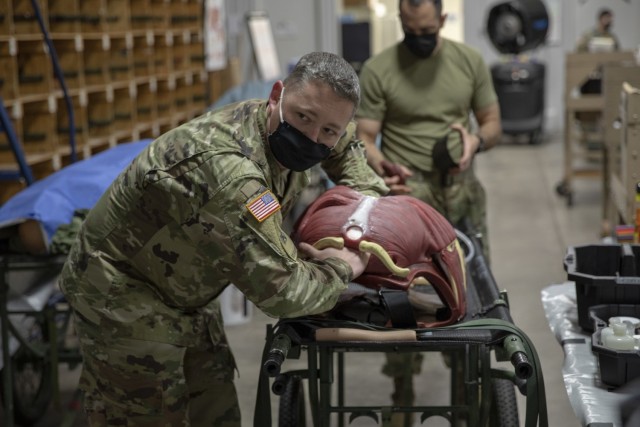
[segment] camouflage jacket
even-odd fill
[[[61,275],[60,285],[74,310],[87,320],[99,325],[101,331],[121,336],[187,345],[207,338],[208,325],[221,323],[217,297],[231,282],[265,313],[277,317],[292,317],[322,312],[332,308],[353,273],[347,263],[337,258],[308,261],[298,258],[297,249],[282,228],[282,220],[309,181],[309,172],[294,172],[280,168],[266,144],[266,101],[250,100],[210,112],[166,133],[150,144],[112,184],[89,214],[78,235]],[[384,194],[387,190],[382,180],[367,166],[362,144],[354,139],[355,124],[350,124],[348,131],[322,166],[332,180],[371,195]],[[281,208],[260,223],[247,206],[265,191],[274,196]]]

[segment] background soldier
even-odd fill
[[[501,133],[499,106],[489,71],[480,54],[468,46],[440,37],[439,32],[446,20],[441,0],[400,0],[399,9],[405,39],[366,61],[360,73],[362,92],[362,103],[357,113],[358,137],[365,142],[369,164],[385,179],[393,194],[409,194],[433,206],[453,224],[458,225],[468,220],[474,230],[481,235],[485,257],[489,260],[486,220],[486,202],[484,188],[474,174],[473,157],[497,144]],[[391,354],[382,372],[393,377],[396,388],[393,398],[397,405],[409,405],[413,400],[412,386],[407,383],[412,374],[420,371],[421,353]],[[478,129],[472,133],[470,113],[474,114]],[[381,149],[376,144],[377,135],[381,135]]]

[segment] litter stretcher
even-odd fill
[[[390,426],[393,413],[415,413],[422,424],[432,417],[445,418],[452,426],[520,426],[515,389],[526,397],[525,426],[548,426],[543,376],[535,348],[524,332],[514,325],[510,316],[506,292],[500,292],[482,253],[480,241],[474,235],[455,230],[466,270],[466,287],[457,286],[464,294],[452,299],[451,294],[426,286],[417,300],[413,289],[366,288],[351,284],[347,293],[352,295],[325,315],[280,320],[274,325],[268,325],[257,394],[254,421],[254,427],[272,426],[270,391],[279,396],[279,427],[304,425],[308,415],[314,427],[343,426],[360,417],[371,417],[378,425]],[[444,354],[450,368],[450,404],[406,406],[380,405],[347,405],[345,393],[347,378],[344,355],[350,352],[384,352],[391,353],[436,352]],[[415,304],[437,296],[446,303],[431,311],[436,316],[429,321],[425,317],[412,319],[405,316],[407,306],[395,299],[403,295],[410,301],[414,313],[430,304]],[[380,228],[374,223],[366,223],[362,208],[367,202],[359,201],[356,208],[345,217],[336,219],[337,223],[360,224],[368,241],[377,239],[365,230]],[[427,249],[428,257],[414,262],[424,274],[431,268],[424,263],[433,261],[452,244],[446,238],[441,244]],[[306,368],[286,371],[286,359],[303,359],[306,351]],[[338,196],[323,204],[333,209],[351,195],[339,192]],[[449,269],[450,277],[455,277],[455,265],[441,260],[439,269]],[[434,217],[427,208],[418,207],[424,220]],[[323,212],[322,219],[339,217],[341,212]],[[464,308],[459,310],[446,302],[465,301]],[[395,275],[402,273],[397,269],[392,280],[385,283],[402,287]],[[347,243],[350,226],[339,228]],[[310,414],[306,413],[305,395],[308,395]],[[387,210],[404,204],[395,203],[383,208]],[[304,219],[297,226],[297,233],[305,226]],[[361,245],[354,239],[361,250],[376,244]],[[402,256],[392,253],[389,257],[397,260]],[[321,201],[311,205],[310,210],[315,210]],[[394,246],[385,240],[386,248]],[[425,226],[438,227],[437,222]],[[328,233],[326,228],[319,233]],[[376,280],[370,277],[363,281]],[[304,381],[308,391],[304,392]]]

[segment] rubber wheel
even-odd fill
[[[297,376],[292,376],[287,383],[284,393],[281,395],[279,405],[279,418],[278,427],[306,427],[305,404],[304,390],[301,377]]]
[[[519,419],[515,387],[512,382],[506,379],[493,379],[491,384],[492,388],[492,401],[489,427],[519,427]]]
[[[53,396],[52,367],[50,361],[46,359],[40,358],[22,346],[11,358],[14,413],[14,420],[17,425],[33,425],[45,415]],[[41,324],[35,323],[31,329],[28,339],[32,342],[40,341],[47,342],[46,331]],[[2,390],[0,386],[0,395]]]

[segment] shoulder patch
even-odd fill
[[[256,219],[260,222],[262,222],[282,208],[278,201],[271,191],[267,190],[256,197],[250,200],[246,205],[247,208]]]
[[[259,191],[264,189],[260,183],[256,180],[251,180],[241,187],[240,191],[244,196],[245,200],[246,200],[253,196]]]

